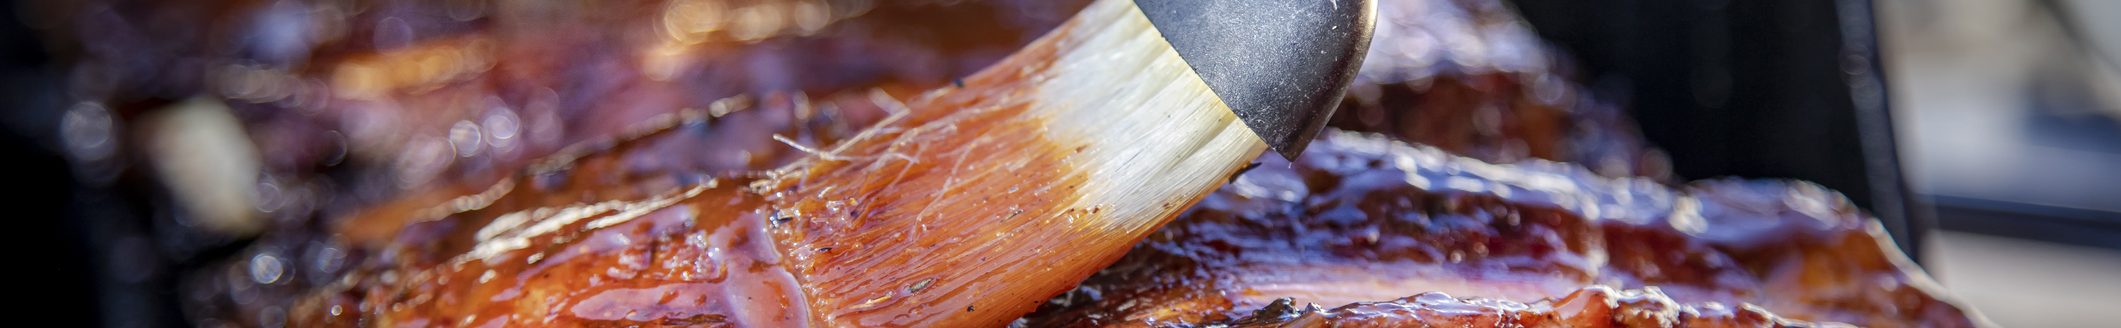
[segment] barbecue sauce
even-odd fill
[[[1585,288],[1657,289],[1659,301],[1703,307],[1760,307],[1790,320],[1846,323],[1867,326],[1973,326],[1964,309],[1945,298],[1937,285],[1890,246],[1880,227],[1838,195],[1812,184],[1768,181],[1706,181],[1672,188],[1643,178],[1606,178],[1574,166],[1538,161],[1498,165],[1450,155],[1439,150],[1346,132],[1327,132],[1293,163],[1269,160],[1217,192],[1149,238],[1126,257],[1027,318],[1032,326],[1070,326],[1227,323],[1286,298],[1302,304],[1353,305],[1338,316],[1355,316],[1380,306],[1407,306],[1423,311],[1449,311],[1458,301],[1363,305],[1433,292],[1483,300],[1531,303],[1552,298],[1557,307],[1572,303],[1569,294]],[[1479,305],[1475,314],[1516,316],[1514,308]],[[1415,320],[1428,317],[1410,315],[1398,319],[1449,325],[1469,319]]]

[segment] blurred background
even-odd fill
[[[2121,32],[2121,2],[2093,0],[1991,1],[1981,0],[1882,0],[1879,18],[1897,131],[1910,185],[1934,206],[1940,229],[1927,247],[1929,268],[1952,290],[2001,324],[2022,327],[2073,327],[2108,326],[2121,319],[2121,302],[2108,295],[2121,295],[2121,239],[2121,119]]]
[[[297,266],[332,268],[340,262],[282,262],[291,258],[340,260],[332,248],[303,242],[308,213],[345,213],[337,204],[371,204],[422,184],[478,184],[492,167],[519,165],[583,135],[609,134],[670,106],[708,104],[733,94],[795,89],[828,101],[858,80],[796,79],[849,71],[881,81],[884,97],[902,97],[970,71],[1014,49],[981,45],[1020,43],[1060,16],[1036,1],[1010,1],[1012,11],[937,13],[927,22],[839,22],[836,28],[869,31],[815,44],[774,44],[739,54],[702,50],[699,44],[809,33],[854,13],[837,11],[865,1],[831,1],[838,7],[756,6],[762,12],[730,14],[728,26],[661,26],[672,40],[605,40],[587,32],[536,36],[574,47],[651,45],[645,57],[614,59],[568,49],[501,49],[487,37],[437,37],[467,30],[483,15],[531,17],[580,8],[558,5],[488,6],[489,1],[453,0],[416,5],[348,8],[353,1],[229,1],[232,7],[125,1],[11,2],[0,21],[0,153],[17,169],[8,201],[28,225],[8,231],[28,252],[32,277],[64,291],[44,303],[58,315],[91,318],[106,326],[164,326],[185,323],[187,301],[176,291],[187,275],[239,254],[251,258],[226,273],[236,281],[284,282]],[[2097,0],[1693,0],[1507,0],[1590,91],[1622,106],[1671,165],[1650,170],[1690,179],[1726,176],[1805,179],[1831,187],[1877,215],[1901,245],[1965,302],[2006,327],[2110,326],[2121,318],[2121,217],[2121,2]],[[1026,28],[974,33],[979,42],[947,43],[894,32],[909,26],[949,27],[952,17],[994,17]],[[784,153],[696,154],[725,161],[728,167],[756,166]],[[262,230],[286,237],[287,248],[245,253]],[[598,8],[618,14],[569,16],[584,24],[635,19],[626,8]],[[240,19],[195,21],[227,8],[246,8]],[[692,66],[736,69],[743,78],[718,79]],[[487,70],[500,71],[497,82],[458,83]],[[540,53],[554,57],[490,58],[481,53]],[[742,20],[758,14],[805,18],[772,22]],[[654,89],[713,90],[666,97]],[[354,76],[330,81],[297,79],[295,75]],[[799,96],[758,100],[766,104],[808,101]],[[390,98],[405,89],[432,96]],[[554,109],[582,107],[596,116]],[[358,19],[358,28],[330,22]],[[304,60],[335,63],[304,68]]]

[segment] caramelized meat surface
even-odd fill
[[[784,323],[784,312],[734,307],[792,295],[784,260],[753,231],[772,214],[728,209],[758,207],[759,197],[730,190],[761,177],[752,173],[808,155],[790,144],[823,149],[904,106],[897,100],[953,81],[1004,56],[1076,11],[1086,1],[751,1],[681,0],[559,5],[501,1],[173,2],[120,6],[94,1],[44,4],[79,17],[57,31],[88,42],[67,47],[80,80],[72,92],[130,114],[200,93],[230,103],[264,154],[267,180],[290,201],[276,213],[275,229],[239,255],[191,275],[188,314],[204,323],[274,326],[292,316],[296,323],[378,324],[344,316],[387,309],[363,308],[362,299],[431,302],[394,323],[475,324],[531,308],[581,323],[691,325]],[[1104,271],[1022,321],[1035,326],[1228,323],[1241,325],[1384,324],[1801,324],[1808,321],[1884,326],[1964,326],[1974,322],[1882,241],[1874,224],[1831,192],[1804,183],[1716,181],[1669,187],[1663,156],[1641,141],[1618,108],[1573,85],[1532,33],[1498,0],[1386,0],[1371,57],[1332,126],[1381,136],[1331,135],[1294,163],[1269,157]],[[584,212],[562,228],[582,231],[527,243],[580,245],[551,254],[608,254],[574,261],[509,254],[503,264],[456,264],[446,255],[473,252],[479,224],[541,209]],[[336,293],[294,304],[303,295],[348,280],[370,284]],[[445,267],[419,276],[379,274],[381,267]],[[731,24],[737,8],[786,19]],[[579,227],[622,214],[632,219],[593,232]],[[587,287],[550,282],[591,280],[620,282]],[[262,263],[275,264],[271,280],[252,274]],[[420,278],[435,284],[376,286]]]
[[[1735,308],[1755,306],[1789,319],[1875,326],[1971,326],[1973,318],[1946,299],[1934,282],[1889,245],[1878,224],[1831,191],[1802,182],[1722,180],[1669,187],[1644,178],[1604,178],[1577,166],[1540,161],[1496,165],[1372,136],[1330,131],[1294,162],[1269,161],[1244,174],[1135,248],[1128,256],[1026,319],[1033,326],[1204,324],[1231,321],[1280,299],[1327,305],[1385,301],[1431,292],[1518,303],[1563,297],[1586,286],[1659,290],[1676,303]]]
[[[294,326],[571,325],[637,325],[670,326],[714,325],[797,326],[809,320],[807,306],[792,275],[784,268],[767,230],[760,198],[728,180],[706,180],[633,196],[637,189],[655,183],[637,182],[626,190],[602,191],[587,186],[543,192],[531,187],[509,190],[496,206],[454,219],[420,223],[362,262],[338,284],[323,286],[323,294],[294,303],[289,313]],[[591,198],[600,200],[547,206],[530,205],[546,199]]]
[[[211,299],[238,307],[217,309],[234,318],[270,319],[275,310],[286,311],[288,323],[298,326],[404,326],[514,323],[644,325],[786,325],[806,322],[808,310],[766,230],[764,199],[745,187],[756,175],[711,172],[711,161],[673,160],[673,154],[744,139],[714,137],[720,125],[763,122],[779,112],[768,107],[727,113],[692,111],[656,120],[608,141],[583,143],[480,190],[441,200],[415,197],[346,218],[327,243],[315,247],[339,254],[342,269],[328,279],[253,285],[241,280],[199,282],[223,290],[219,298],[266,292],[288,307],[251,305],[232,299]]]

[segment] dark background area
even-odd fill
[[[163,241],[184,239],[165,232],[179,229],[152,229],[172,223],[167,215],[152,210],[157,200],[147,191],[159,188],[138,175],[110,177],[108,184],[86,185],[66,153],[61,126],[68,106],[63,65],[24,21],[19,3],[0,5],[0,107],[0,155],[10,172],[3,199],[18,225],[5,230],[5,236],[24,257],[15,260],[17,271],[27,273],[21,288],[29,313],[42,321],[89,327],[149,327],[184,326],[176,290],[177,272],[196,265],[183,259],[207,258],[200,252],[174,251]]]
[[[56,151],[49,130],[20,129],[16,127],[41,123],[56,125],[56,121],[40,122],[58,109],[45,107],[52,95],[38,94],[51,89],[38,85],[56,82],[47,65],[50,60],[17,13],[17,6],[11,2],[0,8],[0,106],[7,106],[0,119],[8,129],[0,129],[0,158],[4,158],[13,175],[8,182],[9,191],[5,199],[19,224],[5,234],[25,258],[18,259],[15,266],[26,272],[30,305],[27,309],[38,315],[80,321],[85,326],[100,326],[102,322],[97,314],[96,279],[90,268],[95,257],[88,249],[85,222],[73,219],[68,204],[72,203],[75,190],[69,165]]]
[[[1567,52],[1597,94],[1617,100],[1627,107],[1651,143],[1669,153],[1676,174],[1687,180],[1723,177],[1784,178],[1812,181],[1841,192],[1858,205],[1878,216],[1904,251],[1918,252],[1923,233],[1934,225],[1908,190],[1901,171],[1878,58],[1871,3],[1865,0],[1754,1],[1513,0],[1538,33]]]
[[[1670,153],[1675,173],[1687,180],[1721,177],[1789,178],[1813,181],[1839,191],[1880,218],[1901,247],[1920,261],[1923,240],[1930,229],[1943,229],[2121,250],[2121,213],[2109,208],[2086,208],[2047,204],[2036,199],[1998,199],[1997,195],[1921,194],[1909,189],[1899,152],[1906,144],[1895,139],[1895,121],[1885,92],[1874,2],[1865,0],[1745,1],[1719,0],[1697,1],[1612,0],[1608,1],[1511,0],[1540,34],[1567,52],[1597,93],[1624,103],[1651,143]],[[2121,154],[2121,128],[2113,118],[2086,114],[2087,88],[2050,78],[2026,87],[2024,108],[1993,108],[2024,112],[2033,143],[2080,150]],[[2079,47],[2088,44],[2067,7],[2055,1],[2039,1],[2035,6],[2049,15]],[[2111,174],[2083,179],[2113,179]]]

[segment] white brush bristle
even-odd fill
[[[1252,133],[1174,51],[1131,0],[1098,1],[1080,13],[1074,30],[1065,35],[1055,62],[1048,68],[1051,78],[1039,84],[1037,112],[1051,116],[1053,140],[1088,140],[1089,146],[1075,160],[1077,167],[1090,175],[1077,207],[1110,209],[1107,229],[1143,229],[1182,209],[1201,194],[1226,181],[1226,176],[1264,151],[1266,145]]]

